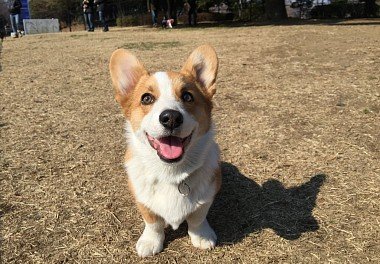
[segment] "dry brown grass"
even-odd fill
[[[0,255],[2,263],[134,263],[139,261],[158,263],[314,263],[318,262],[347,263],[380,262],[380,201],[379,197],[380,175],[380,27],[376,25],[298,25],[294,26],[275,26],[166,30],[143,28],[114,29],[107,33],[97,32],[91,34],[82,32],[28,36],[20,39],[6,39],[3,45],[0,77],[1,107],[0,244]],[[127,47],[139,56],[150,70],[179,69],[191,50],[203,43],[213,44],[220,57],[220,69],[214,114],[223,160],[223,188],[208,217],[220,239],[218,247],[212,251],[200,251],[190,246],[185,225],[176,231],[167,230],[167,242],[164,251],[156,256],[142,260],[137,257],[134,246],[144,226],[127,190],[126,174],[123,170],[122,158],[125,145],[122,116],[113,98],[108,71],[108,60],[112,51],[119,47]]]

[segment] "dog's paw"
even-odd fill
[[[205,222],[201,224],[201,226],[195,229],[189,229],[189,233],[193,246],[194,246],[201,249],[211,249],[215,247],[216,245],[217,237],[214,231],[209,225],[206,220]]]
[[[147,236],[143,234],[139,239],[136,245],[136,249],[139,256],[141,257],[145,257],[154,255],[162,251],[163,247],[163,243],[164,237],[157,234],[156,236]]]

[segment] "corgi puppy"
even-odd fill
[[[203,45],[193,51],[179,72],[174,71],[149,73],[135,56],[123,49],[115,50],[111,57],[109,67],[117,101],[120,105],[126,118],[127,149],[125,157],[125,166],[129,180],[129,186],[145,224],[145,228],[136,245],[137,254],[142,257],[150,256],[162,251],[164,240],[164,228],[169,224],[175,231],[183,221],[188,223],[188,233],[194,246],[203,249],[215,248],[217,237],[207,221],[206,215],[221,185],[221,174],[219,156],[219,149],[214,139],[214,128],[211,117],[212,98],[216,91],[215,84],[218,67],[218,58],[212,46]]]

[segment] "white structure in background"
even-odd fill
[[[60,31],[59,24],[59,20],[57,19],[24,19],[23,21],[25,34],[33,34],[52,33],[56,33]]]
[[[292,4],[299,2],[300,1],[292,0],[285,0],[285,5],[287,13],[287,16],[291,18],[301,18],[301,12],[300,7],[292,7]],[[317,6],[325,5],[329,5],[331,4],[331,0],[313,0],[312,5],[310,8],[311,9]]]

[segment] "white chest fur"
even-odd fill
[[[216,192],[216,187],[214,181],[215,170],[218,166],[219,156],[219,150],[211,135],[208,139],[208,144],[204,145],[201,152],[197,151],[197,156],[186,166],[186,170],[180,169],[167,168],[163,167],[161,161],[154,162],[149,156],[144,157],[137,153],[126,163],[126,168],[134,190],[137,201],[143,204],[156,214],[160,216],[175,229],[184,221],[187,216],[203,204],[212,201]],[[183,180],[190,187],[190,193],[185,196],[179,192],[178,186]]]
[[[157,182],[151,182],[145,179],[143,175],[137,176],[130,175],[134,187],[137,200],[142,203],[151,210],[162,218],[175,229],[183,222],[187,215],[193,212],[201,205],[212,200],[216,191],[215,184],[213,184],[213,173],[204,176],[202,168],[185,180],[186,184],[190,187],[190,192],[186,197],[179,192],[177,184],[155,181]]]

